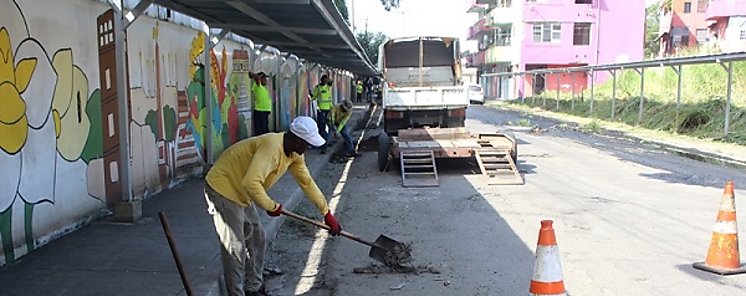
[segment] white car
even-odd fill
[[[482,104],[484,103],[484,93],[480,85],[476,85],[472,84],[472,85],[467,86],[467,94],[471,103]]]

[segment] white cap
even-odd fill
[[[325,140],[320,136],[317,124],[312,118],[303,116],[301,116],[296,118],[291,122],[290,127],[290,131],[295,135],[304,140],[311,145],[315,147],[319,147],[325,144]]]

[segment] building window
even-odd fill
[[[578,4],[592,4],[593,0],[575,0],[575,3]]]
[[[543,23],[533,23],[533,41],[537,43],[559,43],[561,38],[561,23],[554,23],[547,22]]]
[[[707,36],[707,29],[697,29],[696,31],[696,35],[697,43],[699,44],[703,44],[706,42]]]
[[[573,45],[590,45],[590,39],[591,23],[574,23],[574,32]]]
[[[502,8],[508,8],[512,7],[512,0],[498,0],[497,3],[497,7]]]
[[[685,2],[684,4],[684,8],[683,13],[691,13],[691,2]]]
[[[706,11],[708,7],[709,0],[698,0],[697,5],[697,11],[701,13],[706,12]]]

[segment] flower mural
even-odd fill
[[[211,61],[210,65],[211,79],[212,106],[213,106],[211,123],[213,132],[211,140],[216,156],[233,143],[248,137],[248,129],[244,123],[246,118],[238,112],[237,103],[239,93],[238,89],[242,79],[241,75],[249,76],[245,73],[228,73],[229,57],[224,46],[219,58],[215,51],[210,53]],[[206,103],[204,99],[204,67],[199,64],[187,89],[187,94],[189,102],[189,116],[190,120],[188,127],[194,134],[198,149],[205,159],[205,148],[206,142],[205,131],[207,127],[206,116]],[[190,57],[198,57],[202,47],[193,41]],[[194,40],[200,39],[199,34]]]
[[[81,69],[73,64],[72,49],[63,49],[54,54],[52,65],[58,74],[53,97],[53,113],[57,143],[57,149],[62,157],[69,161],[74,161],[79,158],[85,146],[90,124],[86,111],[86,105],[88,98],[88,82],[84,74]]]
[[[15,154],[22,148],[27,139],[28,127],[28,120],[26,116],[26,105],[21,96],[28,86],[36,66],[36,58],[22,59],[15,65],[8,30],[4,27],[0,29],[0,104],[4,107],[0,109],[0,149],[10,154]]]

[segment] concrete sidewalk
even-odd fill
[[[193,178],[174,188],[165,191],[143,202],[143,219],[135,224],[122,224],[110,222],[106,219],[93,222],[84,228],[51,243],[21,258],[14,265],[0,267],[0,296],[18,295],[186,295],[158,217],[158,211],[166,213],[176,245],[195,295],[217,295],[218,279],[222,272],[219,256],[219,245],[212,221],[206,210],[202,178]],[[290,175],[286,173],[268,193],[287,208],[293,208],[304,195]],[[311,175],[318,176],[324,169],[333,154],[320,155],[318,150],[309,150],[305,156]],[[275,238],[284,217],[274,218],[260,213],[269,243]],[[354,114],[349,124],[354,127],[366,116],[366,107],[356,106]],[[335,149],[342,145],[341,141],[335,144]]]

